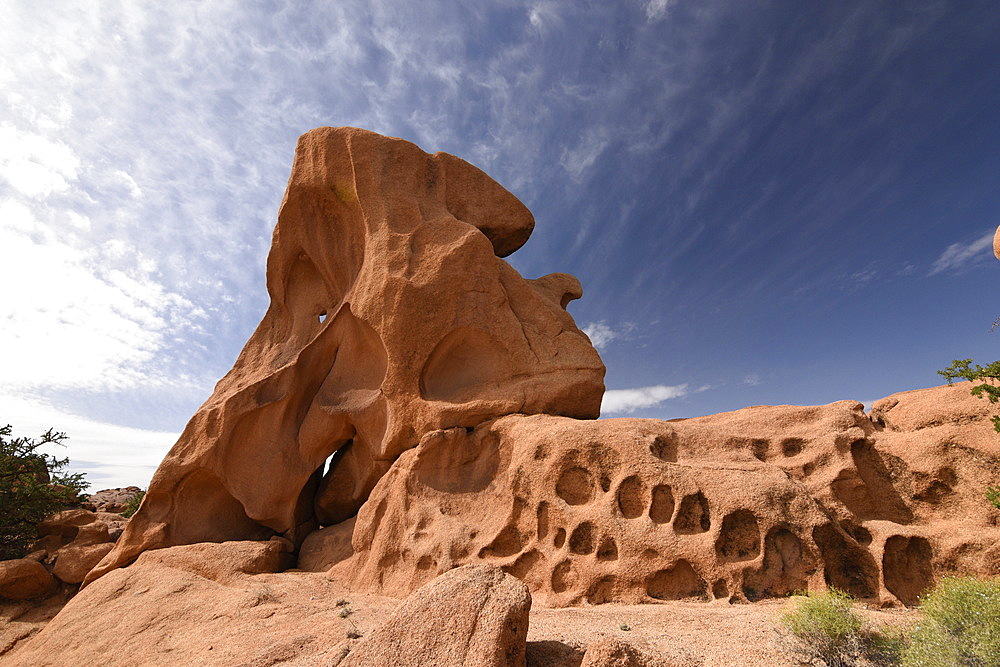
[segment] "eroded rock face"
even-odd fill
[[[981,497],[1000,464],[1000,451],[985,402],[968,395],[968,383],[893,395],[876,403],[870,419],[859,402],[845,401],[817,407],[766,406],[675,422],[639,419],[585,421],[545,416],[506,416],[470,430],[452,429],[427,433],[418,447],[403,454],[376,487],[352,526],[352,555],[340,548],[310,562],[361,589],[401,596],[447,569],[466,563],[492,563],[526,582],[538,603],[550,606],[686,599],[757,599],[834,586],[859,598],[911,605],[942,573],[1000,574],[1000,514]],[[326,529],[329,541],[345,531],[335,526]]]
[[[297,543],[316,526],[338,523],[354,514],[395,459],[428,432],[443,428],[473,427],[490,418],[513,413],[540,413],[582,418],[597,418],[603,389],[604,364],[564,307],[582,293],[574,277],[559,273],[527,281],[501,259],[523,245],[533,227],[532,215],[516,198],[472,165],[445,153],[427,154],[411,143],[352,128],[321,128],[301,136],[268,259],[267,281],[272,304],[233,367],[191,421],[154,476],[142,506],[111,553],[89,578],[133,561],[143,550],[207,541],[265,539],[278,533]]]

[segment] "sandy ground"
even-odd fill
[[[91,636],[73,651],[57,642],[32,652],[28,640],[51,620],[64,602],[57,597],[44,603],[0,604],[0,664],[79,664],[85,653],[106,664],[176,664],[268,666],[273,665],[326,665],[332,663],[349,641],[348,632],[366,634],[382,622],[401,601],[395,598],[353,594],[321,574],[289,573],[248,577],[211,593],[217,602],[213,615],[186,618],[177,611],[127,632],[124,621],[88,619],[71,634]],[[789,649],[787,637],[780,630],[779,616],[789,607],[789,600],[770,600],[749,604],[674,602],[644,605],[606,605],[557,609],[537,608],[532,609],[527,650],[529,667],[577,667],[588,644],[605,636],[619,636],[658,658],[665,665],[684,667],[700,665],[768,666],[800,664]],[[873,611],[859,608],[873,625],[902,626],[915,620],[915,610]],[[134,640],[157,648],[140,660],[116,660],[115,648]],[[220,593],[243,596],[253,590],[261,601],[248,608],[240,602],[239,612],[226,612]],[[205,591],[195,594],[195,585],[187,604],[178,599],[167,606],[205,609]],[[347,600],[352,613],[347,620],[340,617],[337,602]],[[259,590],[268,591],[262,599]]]

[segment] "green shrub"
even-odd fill
[[[68,464],[68,458],[58,459],[37,449],[46,444],[62,444],[67,437],[65,433],[56,432],[50,429],[37,440],[30,438],[10,438],[12,431],[11,425],[0,427],[0,559],[22,558],[35,538],[37,524],[52,514],[77,502],[78,493],[90,485],[83,478],[83,473],[66,473],[62,471]]]
[[[972,363],[972,358],[962,360],[954,360],[951,367],[936,372],[947,379],[948,385],[957,379],[983,383],[970,388],[971,394],[978,397],[986,397],[990,403],[997,403],[1000,399],[1000,387],[998,383],[1000,379],[1000,360],[985,367]],[[996,431],[1000,433],[1000,415],[991,418]]]
[[[988,502],[998,509],[1000,509],[1000,487],[996,487],[988,486],[986,491],[985,496]]]
[[[885,637],[866,627],[863,619],[853,608],[851,595],[833,588],[828,591],[795,598],[795,608],[781,616],[782,624],[788,629],[794,638],[792,649],[806,662],[820,660],[830,667],[888,664],[894,663],[901,648],[901,639]]]
[[[137,495],[126,503],[124,509],[120,514],[125,518],[129,518],[135,514],[139,507],[145,494],[145,491],[140,491]]]
[[[912,631],[910,644],[903,652],[904,666],[957,667],[961,666],[1000,667],[1000,579],[944,578],[935,589],[924,597],[920,605],[924,617]]]

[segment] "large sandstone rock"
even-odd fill
[[[0,561],[0,598],[15,600],[23,600],[44,597],[54,592],[56,585],[50,573],[38,561],[26,558]]]
[[[321,575],[307,573],[249,574],[261,553],[259,545],[221,544],[184,546],[148,552],[129,567],[116,570],[81,590],[38,634],[5,654],[0,644],[0,662],[6,667],[70,667],[80,665],[102,665],[128,667],[136,665],[268,665],[280,664],[327,665],[332,657],[323,655],[344,640],[352,619],[343,619],[333,601],[344,595],[343,589]],[[366,604],[353,615],[363,627],[368,628],[367,614],[376,613],[380,618],[389,612]],[[205,547],[203,554],[195,554],[190,547]]]
[[[524,584],[492,566],[466,566],[447,572],[411,595],[401,607],[382,625],[352,647],[337,667],[423,667],[430,664],[440,667],[524,667],[525,652],[531,597]]]
[[[530,212],[513,196],[472,165],[445,153],[428,155],[411,143],[352,128],[321,128],[301,136],[268,259],[267,282],[271,305],[235,364],[189,423],[153,478],[143,504],[112,552],[90,578],[129,563],[145,550],[206,541],[256,540],[280,533],[298,544],[316,526],[335,524],[353,515],[394,460],[430,430],[475,426],[488,419],[510,413],[538,413],[597,418],[603,389],[604,364],[564,307],[582,294],[578,280],[562,273],[527,281],[501,259],[523,245],[534,225]]]
[[[403,454],[378,484],[356,518],[350,558],[339,554],[330,571],[360,589],[400,596],[458,564],[492,562],[528,583],[537,601],[552,606],[679,599],[755,599],[835,586],[861,598],[912,605],[940,573],[1000,574],[998,514],[981,496],[1000,468],[1000,444],[990,422],[988,404],[968,395],[968,383],[894,395],[875,404],[870,420],[859,402],[844,401],[820,407],[766,406],[680,421],[617,419],[592,422],[545,416],[508,416],[468,429],[451,429],[427,433],[418,447]]]

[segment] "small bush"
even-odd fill
[[[62,445],[67,435],[50,429],[39,438],[11,437],[12,428],[10,424],[0,427],[0,560],[24,557],[35,538],[37,524],[52,514],[77,502],[79,492],[88,486],[83,473],[64,473],[69,459],[60,459],[37,450],[47,444]]]
[[[903,653],[903,665],[934,667],[1000,667],[1000,579],[986,580],[971,578],[944,578],[935,589],[924,597],[919,606],[925,617],[912,631],[910,644]]]
[[[139,507],[145,494],[145,491],[140,491],[137,495],[126,503],[124,509],[120,514],[125,518],[129,518],[135,514]]]
[[[807,663],[819,660],[830,667],[867,664],[871,665],[892,664],[901,648],[900,639],[883,637],[878,633],[866,628],[864,621],[852,608],[852,599],[847,593],[834,589],[797,598],[795,608],[782,616],[781,620],[795,638],[794,649]]]
[[[988,486],[985,495],[986,498],[989,503],[998,509],[1000,509],[1000,487],[996,487]]]

